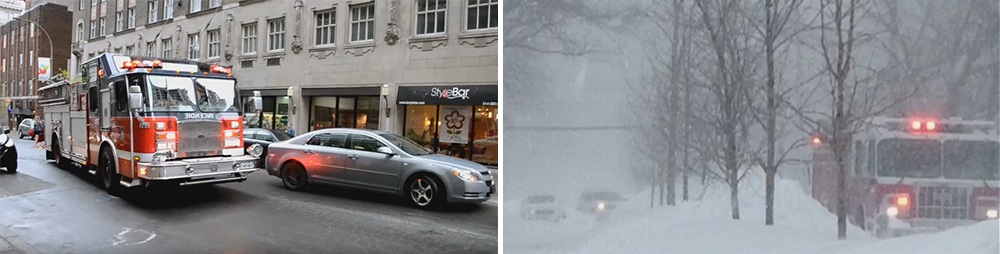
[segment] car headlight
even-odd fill
[[[599,202],[597,206],[599,210],[604,210],[606,206],[604,202]]]
[[[473,171],[469,170],[453,168],[451,170],[453,174],[464,181],[475,182],[479,181],[478,177]]]
[[[891,216],[895,217],[894,216],[898,215],[899,211],[900,210],[896,207],[889,207],[886,212],[887,215]]]
[[[260,157],[263,153],[263,146],[262,146],[259,144],[253,144],[247,148],[247,153],[257,158],[261,158]]]
[[[987,218],[992,219],[996,219],[998,216],[998,210],[994,209],[990,209],[986,211],[986,214]]]

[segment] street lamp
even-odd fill
[[[50,66],[54,60],[53,49],[53,45],[51,39],[51,37],[44,28],[44,27],[37,23],[36,22],[18,17],[13,17],[12,19],[24,21],[29,22],[33,24],[40,29],[41,29],[46,36],[50,45],[49,50]],[[37,71],[36,69],[36,73],[37,75]]]

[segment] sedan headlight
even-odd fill
[[[253,144],[247,148],[247,153],[257,158],[261,158],[260,157],[263,153],[263,146],[262,146],[259,144]]]
[[[600,210],[604,210],[606,206],[604,202],[599,202],[597,206],[598,209]]]
[[[453,168],[451,170],[454,175],[461,179],[465,181],[474,182],[478,182],[479,180],[478,176],[473,171],[469,170]]]

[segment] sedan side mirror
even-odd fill
[[[134,111],[142,110],[142,100],[141,87],[132,85],[129,88],[128,98],[129,108]]]
[[[380,153],[383,153],[391,156],[396,154],[391,148],[384,146],[380,147],[376,150]]]

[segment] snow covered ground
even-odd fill
[[[776,185],[775,226],[764,226],[764,190],[762,173],[751,173],[741,184],[740,198],[741,220],[732,220],[729,205],[729,190],[723,183],[706,186],[701,201],[696,201],[702,191],[702,186],[692,186],[692,201],[678,203],[676,207],[663,207],[649,208],[649,191],[628,195],[629,202],[621,207],[613,219],[606,221],[596,221],[573,210],[572,204],[576,197],[562,195],[569,219],[558,223],[523,221],[518,214],[518,201],[505,199],[504,220],[504,252],[509,253],[721,253],[796,253],[839,254],[868,253],[935,254],[940,253],[993,254],[1000,253],[1000,223],[996,220],[986,221],[975,225],[942,232],[884,240],[877,240],[857,227],[850,226],[847,241],[836,241],[836,217],[805,193],[797,181],[778,179]]]

